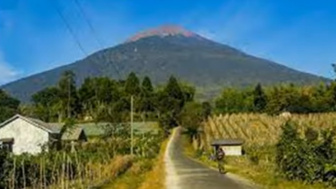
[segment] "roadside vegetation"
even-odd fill
[[[259,84],[254,88],[239,89],[235,88],[226,88],[221,95],[214,102],[212,107],[208,104],[198,105],[193,105],[193,109],[185,106],[183,112],[187,112],[183,123],[189,142],[188,154],[210,166],[217,167],[216,162],[212,161],[213,150],[210,144],[215,139],[234,139],[239,138],[244,140],[243,150],[244,156],[226,157],[226,167],[228,171],[241,175],[266,188],[331,188],[336,187],[336,169],[335,165],[336,159],[336,116],[334,112],[336,108],[336,81],[329,84],[322,84],[318,86],[296,86],[291,84],[264,88]]]
[[[126,80],[115,80],[108,78],[87,78],[81,86],[76,85],[74,72],[66,71],[56,86],[44,89],[33,96],[31,105],[19,106],[19,102],[5,94],[0,93],[0,105],[6,113],[2,119],[4,120],[17,113],[41,119],[46,122],[59,122],[64,124],[62,131],[76,127],[76,123],[103,124],[102,132],[84,144],[77,144],[75,153],[67,143],[56,144],[48,145],[48,150],[36,156],[27,155],[15,156],[1,151],[0,166],[0,188],[14,188],[77,187],[81,188],[96,187],[145,188],[151,186],[162,188],[164,183],[163,158],[159,153],[162,142],[170,133],[170,129],[182,125],[188,141],[193,148],[193,156],[210,165],[215,165],[208,159],[212,154],[211,143],[215,138],[244,138],[244,157],[227,157],[227,167],[229,171],[239,174],[269,188],[320,188],[336,186],[336,147],[335,142],[336,114],[331,112],[336,110],[336,83],[300,87],[289,84],[271,87],[263,87],[259,84],[253,88],[238,89],[228,88],[213,102],[198,102],[194,100],[195,89],[191,86],[180,82],[172,76],[164,86],[153,87],[150,78],[144,77],[141,81],[134,73],[130,73]],[[137,132],[131,142],[131,114],[136,122],[150,123],[157,122],[159,126],[159,132]]]
[[[291,117],[274,116],[263,114],[242,114],[222,115],[210,117],[202,126],[203,130],[198,136],[198,140],[193,140],[193,150],[188,149],[190,155],[213,167],[217,166],[216,162],[210,160],[213,150],[210,145],[211,141],[218,138],[239,138],[244,139],[244,155],[237,157],[226,157],[226,167],[229,172],[235,173],[251,180],[256,183],[269,188],[327,188],[334,185],[333,181],[335,178],[334,159],[336,146],[333,132],[336,122],[336,114],[332,113],[327,114],[291,115]],[[309,126],[314,124],[314,127]]]
[[[163,187],[164,183],[163,159],[159,152],[164,150],[162,143],[169,134],[170,129],[180,124],[180,115],[183,107],[194,100],[194,88],[186,84],[179,83],[177,79],[172,77],[168,80],[167,84],[156,88],[152,86],[150,78],[144,77],[142,81],[132,72],[125,80],[115,80],[107,78],[88,78],[78,87],[75,82],[75,74],[68,70],[62,76],[57,86],[46,88],[32,96],[32,104],[19,106],[19,102],[6,94],[0,95],[0,105],[6,106],[7,113],[1,120],[7,119],[16,113],[20,113],[26,116],[37,118],[48,123],[58,122],[63,126],[61,134],[78,126],[83,125],[90,126],[90,130],[100,130],[93,137],[89,137],[89,142],[72,144],[60,141],[52,142],[46,145],[43,153],[36,155],[25,154],[17,156],[1,150],[0,163],[0,188],[92,188],[137,188],[154,184],[158,188]],[[131,140],[131,112],[133,116],[133,121],[141,124],[136,127],[133,140]],[[159,125],[153,130],[147,128],[154,128],[153,125]],[[95,126],[100,128],[91,128]]]

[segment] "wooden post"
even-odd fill
[[[13,170],[12,181],[12,189],[15,189],[15,180],[16,174],[15,176],[16,168],[16,159],[14,156],[14,162],[13,160],[14,164]]]
[[[26,182],[25,169],[24,158],[22,161],[22,168],[23,182],[23,188],[26,189]]]

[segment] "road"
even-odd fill
[[[174,130],[172,135],[168,143],[165,155],[166,177],[166,188],[169,189],[251,189],[252,187],[247,184],[247,183],[237,179],[234,179],[226,175],[219,174],[218,172],[203,165],[189,158],[184,155],[181,143],[180,128]]]

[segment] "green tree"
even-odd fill
[[[265,93],[264,92],[260,83],[256,86],[256,87],[253,94],[254,96],[254,110],[258,112],[263,112],[267,104],[266,97]]]
[[[180,125],[186,129],[186,132],[189,136],[191,141],[198,138],[198,133],[201,123],[203,120],[203,115],[202,117],[203,112],[202,105],[198,103],[194,102],[188,102],[183,108],[180,115]]]
[[[20,101],[14,98],[13,98],[6,93],[1,89],[0,90],[0,113],[1,111],[0,118],[0,122],[2,122],[11,117],[20,111],[19,110]]]
[[[78,91],[79,99],[82,105],[82,109],[84,116],[93,116],[96,111],[97,106],[95,89],[96,85],[95,79],[91,78],[86,78],[81,86]]]
[[[179,85],[181,86],[180,87],[184,97],[184,101],[187,102],[192,102],[194,100],[195,92],[196,91],[194,87],[188,84],[183,83]]]
[[[131,72],[128,77],[125,84],[125,89],[126,95],[132,96],[130,95],[137,96],[139,94],[141,89],[140,88],[140,82],[138,78],[134,72]]]
[[[80,104],[79,104],[77,92],[76,87],[75,76],[74,72],[70,71],[65,71],[62,75],[60,79],[58,84],[60,100],[61,107],[61,111],[62,113],[65,117],[70,118],[78,114],[80,110]]]
[[[144,77],[141,88],[142,89],[141,91],[146,94],[151,93],[153,92],[153,88],[152,83],[149,77],[147,76],[145,77]]]
[[[203,102],[202,105],[202,116],[205,121],[211,114],[212,112],[212,107],[210,103],[206,101],[207,102]]]
[[[168,129],[173,127],[178,126],[178,118],[181,111],[184,105],[185,101],[185,96],[181,89],[179,84],[176,78],[172,76],[171,76],[167,84],[164,89],[158,92],[158,103],[159,117],[159,121],[162,127]]]
[[[174,76],[171,76],[169,79],[168,83],[165,88],[164,91],[169,97],[183,101],[184,101],[184,95],[179,84],[177,80]]]
[[[34,105],[34,114],[40,119],[44,121],[49,122],[54,119],[57,118],[57,106],[60,101],[60,98],[59,89],[55,87],[50,87],[42,90],[36,93],[32,96],[32,101]]]
[[[139,105],[138,105],[140,112],[142,112],[143,119],[147,116],[149,112],[153,112],[155,108],[154,105],[155,100],[154,98],[155,96],[154,91],[150,78],[146,76],[143,81],[142,83],[140,97],[139,102],[138,100]]]
[[[249,89],[243,90],[241,90],[233,88],[226,88],[228,89],[224,89],[224,90],[219,98],[215,101],[216,111],[220,113],[231,113],[248,112],[253,110],[253,96],[250,90]]]

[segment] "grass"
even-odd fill
[[[100,187],[97,189],[156,189],[165,189],[165,182],[164,155],[167,143],[167,140],[162,143],[161,147],[160,152],[157,158],[151,160],[147,159],[139,159],[135,161],[130,169],[128,169],[126,173],[122,175],[115,179],[111,180],[111,182]]]
[[[146,174],[146,178],[144,182],[142,184],[139,189],[165,189],[165,174],[166,176],[165,169],[164,156],[166,149],[168,141],[167,139],[161,146],[160,154],[159,155],[155,163],[155,165],[153,169],[149,172]]]
[[[135,189],[139,188],[142,183],[145,179],[145,176],[147,172],[151,169],[153,164],[153,160],[139,159],[139,160],[135,162],[129,170],[124,174],[117,178],[113,180],[109,183],[98,188],[101,189]]]

